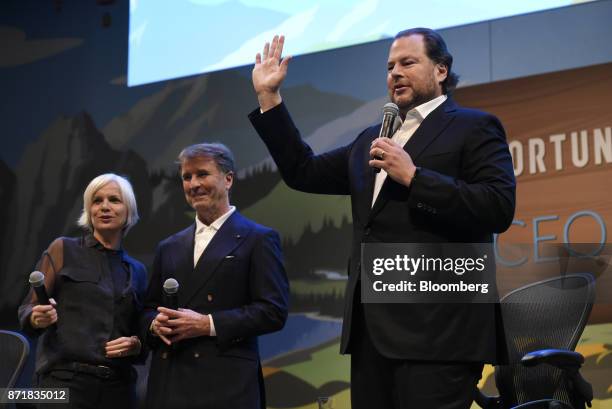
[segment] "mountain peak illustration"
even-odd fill
[[[200,76],[167,82],[162,89],[142,99],[129,110],[114,118],[102,129],[110,146],[119,149],[132,149],[146,159],[152,169],[168,169],[174,166],[174,161],[182,148],[191,144],[202,142],[224,141],[234,152],[239,169],[256,163],[268,155],[264,144],[260,141],[247,118],[248,113],[257,107],[257,101],[250,79],[233,71],[222,71]],[[319,91],[310,85],[288,87],[283,93],[284,98],[295,112],[304,132],[309,133],[334,118],[348,114],[363,103],[352,97]]]

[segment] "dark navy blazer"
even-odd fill
[[[147,408],[254,408],[265,407],[263,384],[257,341],[258,335],[280,330],[286,321],[288,310],[288,282],[283,264],[279,236],[275,231],[246,219],[236,211],[226,220],[207,247],[194,268],[193,263],[195,224],[163,241],[158,245],[148,292],[142,328],[147,331],[159,305],[163,304],[162,287],[166,278],[175,278],[179,283],[178,301],[179,307],[193,310],[199,313],[212,315],[217,337],[200,337],[183,340],[168,348],[156,339],[153,343],[153,355],[148,385]]]
[[[515,206],[515,181],[512,162],[502,125],[495,116],[479,111],[460,108],[449,98],[427,116],[404,147],[420,170],[409,188],[387,177],[372,208],[375,174],[368,164],[371,143],[379,134],[380,124],[366,129],[349,145],[318,155],[303,141],[284,104],[262,113],[257,109],[248,116],[269,150],[288,186],[301,191],[316,193],[350,195],[353,221],[352,251],[350,260],[341,348],[342,353],[350,352],[351,321],[360,272],[361,243],[373,242],[392,243],[443,243],[450,242],[483,243],[491,242],[493,233],[504,232],[512,222]],[[498,343],[499,329],[495,304],[466,305],[454,304],[382,304],[363,304],[366,325],[373,342],[380,353],[390,358],[421,360],[496,362],[498,358]]]

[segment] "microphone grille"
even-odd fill
[[[44,285],[44,279],[45,277],[43,273],[39,271],[33,271],[29,276],[29,283],[34,287],[40,287]]]
[[[386,103],[383,108],[383,115],[386,114],[390,114],[393,116],[397,116],[399,113],[399,109],[397,105],[395,103],[389,102],[390,103]]]
[[[179,288],[179,284],[177,280],[173,278],[170,278],[166,279],[163,285],[163,289],[166,294],[170,295],[175,294],[177,293]]]

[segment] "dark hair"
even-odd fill
[[[395,35],[395,39],[416,35],[422,35],[427,56],[432,61],[437,64],[441,64],[447,67],[447,78],[441,83],[443,94],[451,93],[458,83],[459,76],[452,71],[452,66],[453,58],[448,50],[445,42],[441,36],[434,30],[427,28],[418,27],[401,31]]]
[[[220,143],[202,143],[191,145],[183,149],[178,156],[179,171],[184,161],[200,157],[204,157],[213,159],[220,170],[225,173],[235,172],[234,163],[234,158],[232,153],[228,147]]]

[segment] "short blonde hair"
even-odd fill
[[[77,222],[79,226],[93,233],[93,225],[91,219],[90,209],[92,204],[94,195],[104,186],[111,182],[115,182],[118,186],[123,200],[127,207],[127,219],[123,231],[124,237],[130,229],[138,222],[139,218],[136,201],[132,186],[126,178],[112,173],[108,173],[97,176],[89,183],[84,192],[83,197],[83,207],[82,212]]]

